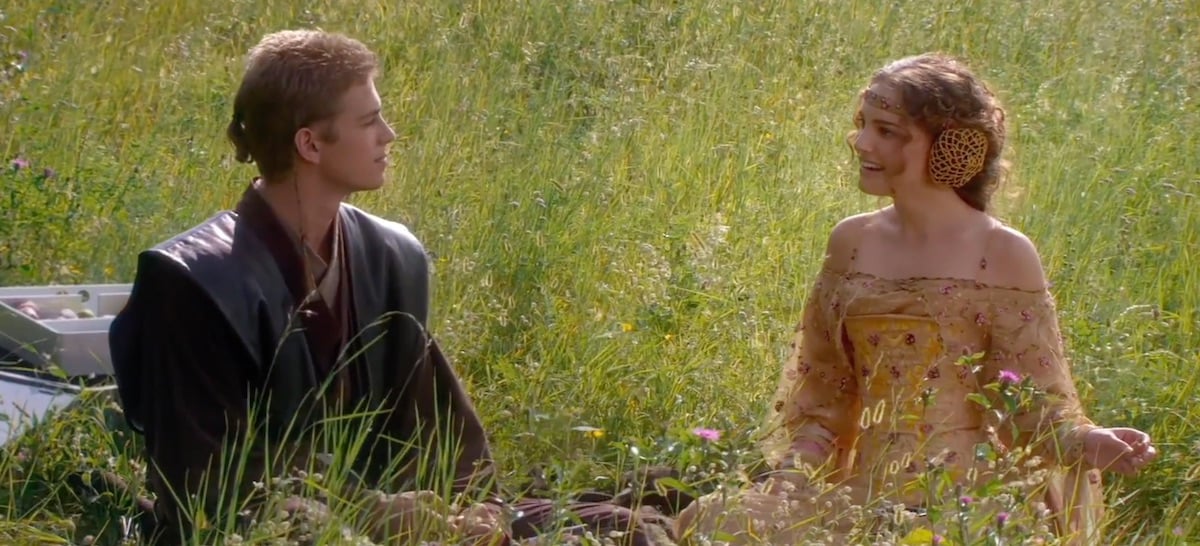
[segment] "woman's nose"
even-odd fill
[[[853,141],[853,146],[855,150],[861,154],[871,152],[871,145],[870,138],[865,130],[859,130]]]

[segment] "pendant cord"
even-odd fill
[[[302,206],[300,192],[298,182],[298,176],[293,173],[292,182],[296,203],[300,244],[301,258],[304,276],[308,283],[307,290],[310,294],[316,290],[316,281],[309,266],[308,255],[310,251],[305,230],[304,210]]]

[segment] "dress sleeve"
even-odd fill
[[[768,413],[768,429],[770,436],[764,443],[764,456],[773,468],[793,467],[797,461],[819,466],[829,461],[829,456],[837,454],[837,447],[850,443],[856,421],[854,404],[857,399],[857,384],[855,376],[839,350],[838,306],[836,289],[841,278],[833,272],[823,269],[806,300],[801,321],[796,328],[789,356],[782,370],[777,390]]]
[[[1055,301],[1048,290],[1034,291],[1004,290],[996,292],[992,300],[990,347],[983,361],[982,379],[984,384],[1029,380],[1035,390],[1031,403],[1025,405],[1010,416],[1012,426],[1000,426],[997,431],[1003,440],[1015,446],[1029,446],[1032,453],[1053,464],[1070,465],[1080,460],[1083,449],[1083,439],[1088,431],[1098,427],[1086,416],[1076,389],[1060,332]],[[988,390],[994,405],[1000,401],[998,394]]]

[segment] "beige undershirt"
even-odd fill
[[[317,288],[320,296],[332,309],[335,305],[337,292],[341,275],[341,250],[340,221],[335,219],[334,224],[332,252],[330,263],[326,263],[320,256],[307,245],[303,245],[308,268],[317,283]]]
[[[332,252],[330,262],[326,262],[314,251],[307,245],[303,245],[308,268],[311,272],[317,284],[317,292],[319,297],[338,318],[337,323],[341,325],[341,330],[338,334],[343,346],[348,341],[351,327],[349,313],[349,292],[343,293],[344,297],[340,302],[338,298],[339,287],[343,273],[342,256],[344,252],[340,230],[340,220],[335,217],[333,235]],[[338,399],[348,396],[348,392],[343,391],[333,399]]]

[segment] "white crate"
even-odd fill
[[[74,404],[81,390],[79,387],[40,379],[24,375],[0,371],[0,445],[4,445],[16,437],[41,423],[53,412],[67,408]]]
[[[11,351],[23,361],[43,368],[53,364],[64,370],[70,376],[112,375],[112,367],[108,344],[108,330],[114,316],[123,308],[132,288],[132,284],[93,284],[89,285],[60,285],[0,287],[0,353]],[[32,302],[37,308],[37,319],[31,316],[20,308],[26,302]],[[63,318],[63,312],[68,309],[75,314],[94,315],[89,318]]]

